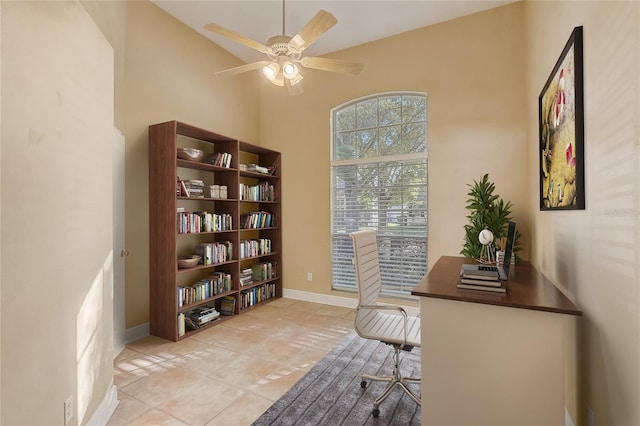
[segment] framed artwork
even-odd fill
[[[585,209],[584,168],[584,116],[583,93],[583,40],[582,27],[575,27],[539,96],[540,207],[541,210],[572,210]]]

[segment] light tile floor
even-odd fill
[[[120,402],[108,425],[177,425],[238,426],[249,425],[277,400],[353,329],[353,309],[281,298],[177,342],[150,336],[129,344],[114,361],[115,381]]]

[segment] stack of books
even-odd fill
[[[246,167],[246,171],[251,172],[257,173],[268,174],[270,170],[266,167],[254,164],[248,164]]]
[[[461,270],[459,280],[456,286],[461,289],[477,290],[502,293],[506,293],[506,282],[500,280],[499,275],[497,271],[493,274],[485,272],[481,274],[475,274],[472,272],[465,271],[463,267]]]
[[[211,322],[216,320],[220,317],[220,313],[213,307],[204,306],[196,308],[190,312],[186,313],[183,312],[178,315],[178,336],[184,336],[187,330],[195,330]]]
[[[244,287],[253,283],[252,272],[252,268],[246,268],[241,270],[240,277],[240,286]]]
[[[193,179],[181,180],[181,196],[192,198],[204,198],[204,184],[202,180]]]

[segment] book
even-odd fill
[[[489,286],[496,287],[500,287],[501,285],[501,281],[499,280],[491,280],[479,279],[467,278],[463,276],[464,277],[460,277],[460,283],[464,284],[479,285]]]
[[[499,281],[499,272],[490,270],[485,270],[465,269],[464,264],[460,272],[460,277],[471,279],[490,281]]]
[[[221,315],[229,316],[234,315],[235,311],[235,298],[231,296],[226,296],[221,299],[220,311]]]
[[[457,287],[461,289],[473,290],[493,292],[502,293],[506,293],[507,289],[506,287],[506,283],[502,283],[499,287],[489,285],[467,284],[458,282]]]
[[[178,336],[180,337],[185,335],[186,333],[186,329],[185,314],[181,312],[178,316]]]
[[[181,195],[186,197],[190,197],[190,194],[184,182],[185,181],[180,180],[181,194]]]

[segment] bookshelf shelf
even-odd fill
[[[222,167],[206,163],[189,160],[181,159],[177,159],[177,167],[180,167],[194,169],[208,171],[222,172],[237,173],[237,169]]]
[[[180,200],[198,201],[221,202],[237,203],[239,201],[238,199],[226,198],[214,198],[204,197],[198,198],[194,197],[178,196],[177,199]]]
[[[236,230],[225,230],[223,231],[214,231],[208,232],[204,231],[198,232],[193,232],[177,233],[178,236],[182,236],[201,235],[212,235],[230,233],[235,233],[238,231]]]
[[[262,180],[278,180],[279,176],[275,175],[265,174],[253,172],[245,171],[240,171],[240,176]]]
[[[176,121],[170,121],[149,126],[149,231],[150,253],[150,334],[175,341],[225,321],[256,307],[282,296],[282,239],[280,226],[241,229],[241,218],[258,210],[279,223],[281,215],[280,153],[275,151]],[[231,218],[231,229],[211,232],[178,232],[178,208],[192,213],[207,212]],[[178,296],[179,287],[199,286],[216,274],[231,276],[230,290],[179,307]],[[181,269],[176,268],[177,255],[194,255],[196,244],[230,247],[225,256],[233,260]],[[275,278],[240,286],[241,270],[263,261],[273,262]],[[271,253],[239,259],[240,233],[243,238],[270,239]],[[239,185],[254,185],[267,181],[276,201],[258,201],[240,200]],[[204,323],[196,329],[184,328],[184,317],[194,314],[194,310],[202,311],[206,308],[214,308],[220,313],[223,304],[233,307],[233,314],[212,320],[203,313],[198,319]],[[193,148],[202,150],[207,155],[230,160],[222,161],[230,167],[221,167],[207,163],[177,158],[177,148]],[[177,190],[178,180],[201,181],[199,193],[206,196],[186,197]],[[226,186],[227,198],[209,198],[209,185]],[[273,174],[239,170],[242,163],[261,170],[268,168]],[[190,187],[188,192],[198,194],[197,187]]]
[[[255,287],[256,287],[269,283],[275,282],[279,280],[279,277],[277,277],[267,280],[259,281],[255,281],[240,288],[242,289],[239,290],[249,290]]]
[[[267,253],[254,256],[250,256],[238,259],[240,260],[238,261],[245,262],[243,261],[257,260],[266,257],[274,256],[275,257],[280,257],[280,253],[278,252],[269,252],[271,253]]]
[[[239,261],[237,260],[230,260],[230,261],[215,263],[203,265],[204,264],[200,264],[196,266],[189,268],[180,268],[178,269],[178,273],[188,272],[193,271],[212,268],[236,263]]]
[[[277,201],[254,201],[244,200],[240,200],[240,203],[247,204],[281,204]]]

